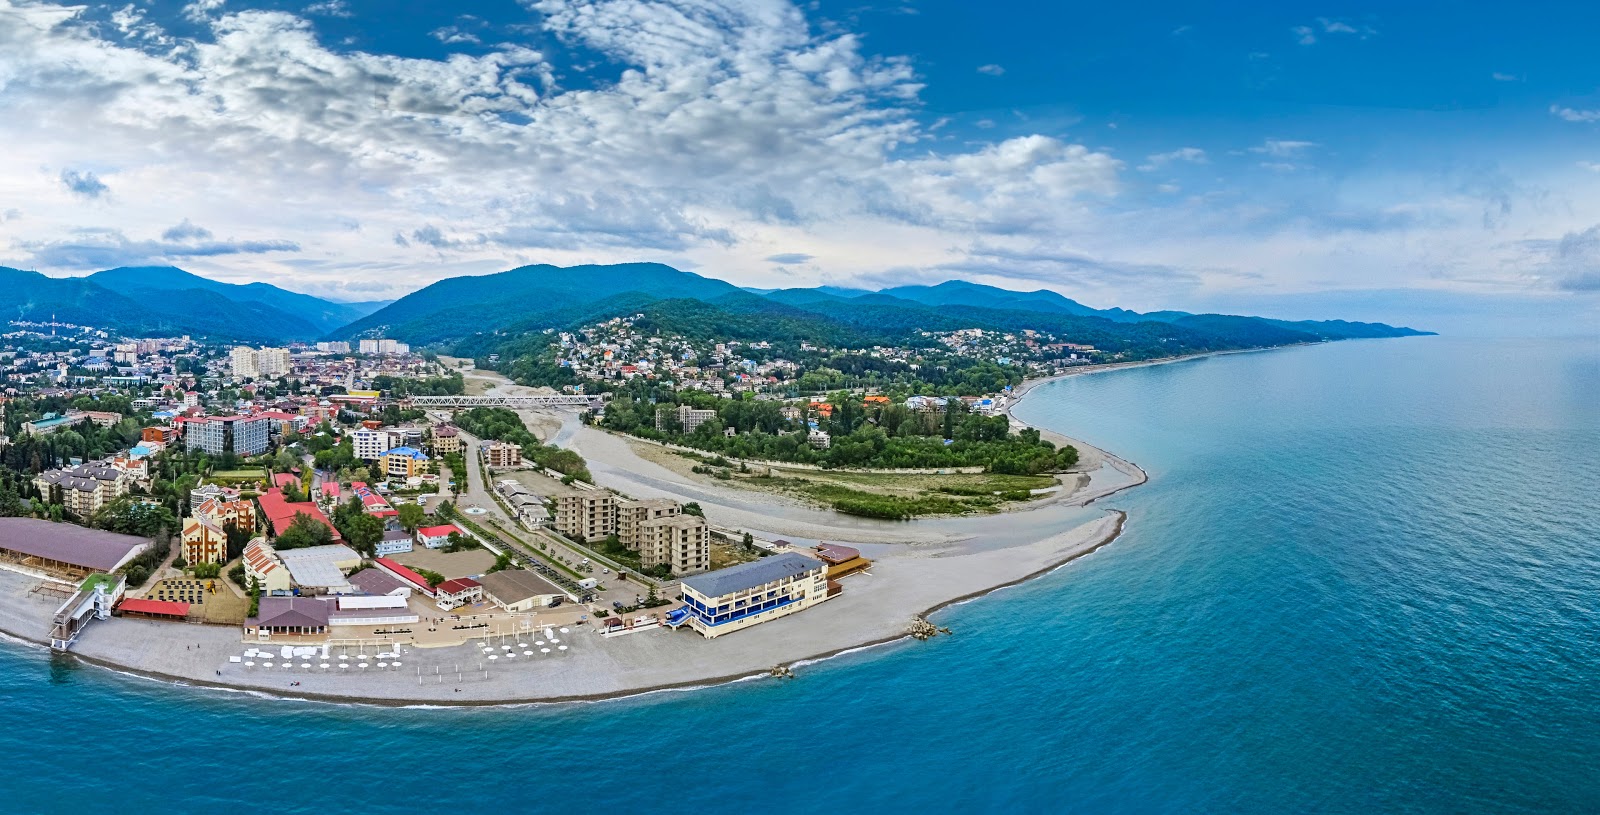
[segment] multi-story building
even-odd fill
[[[186,448],[191,451],[203,451],[213,455],[220,455],[229,452],[242,456],[253,456],[264,452],[270,448],[270,421],[269,417],[225,416],[192,418],[183,421]]]
[[[591,490],[569,489],[555,495],[554,525],[557,532],[572,538],[586,540],[600,540],[614,533],[616,529],[616,495],[608,490]]]
[[[709,409],[697,409],[687,405],[680,405],[676,411],[678,422],[683,433],[691,433],[704,423],[717,420],[717,411]],[[667,408],[660,408],[656,416],[656,430],[661,431],[666,430],[665,417],[667,412]]]
[[[378,463],[381,470],[388,478],[409,478],[421,475],[427,464],[428,458],[423,452],[411,447],[397,447],[385,451],[378,457]]]
[[[710,540],[709,527],[703,518],[691,515],[677,515],[641,521],[638,525],[637,536],[641,563],[645,568],[666,565],[674,575],[692,574],[706,571],[710,564]]]
[[[728,568],[684,578],[681,583],[683,607],[668,614],[668,625],[674,627],[687,624],[707,638],[717,637],[814,606],[829,599],[825,563],[791,551]]]
[[[181,553],[185,562],[190,565],[205,563],[224,563],[227,559],[227,537],[226,530],[209,516],[198,513],[184,520],[181,538]]]
[[[458,428],[451,425],[439,425],[432,430],[431,448],[436,455],[446,455],[461,452],[461,442]]]
[[[639,524],[644,521],[673,516],[681,514],[681,505],[670,499],[659,498],[637,500],[617,501],[616,533],[620,542],[635,551],[639,550]]]
[[[230,369],[235,379],[254,379],[260,375],[256,350],[246,346],[237,346],[230,351]]]
[[[359,428],[351,434],[353,449],[353,454],[355,458],[367,461],[376,461],[390,446],[390,438],[387,432],[380,429],[370,428]]]
[[[492,468],[504,468],[517,467],[522,466],[521,445],[503,442],[494,442],[483,446],[482,453],[486,465]]]
[[[286,593],[291,590],[292,582],[289,571],[272,547],[262,539],[258,539],[246,546],[241,559],[245,568],[247,588],[253,580],[258,583],[262,592],[266,594]]]
[[[359,341],[359,352],[363,354],[384,355],[400,355],[409,353],[410,349],[408,344],[402,343],[392,339],[382,338],[378,339],[363,339]]]
[[[105,464],[86,464],[64,469],[49,470],[35,477],[33,483],[48,503],[59,504],[79,518],[87,519],[100,509],[128,491],[134,479],[126,472]]]

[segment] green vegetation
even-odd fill
[[[278,549],[294,549],[329,544],[333,542],[332,532],[325,524],[305,513],[296,513],[288,528],[276,537],[273,546]]]
[[[436,587],[446,580],[445,576],[437,572],[423,568],[402,564],[427,580],[431,587]]]
[[[814,464],[825,468],[920,469],[979,467],[992,473],[1035,474],[1069,469],[1077,463],[1077,451],[1069,445],[1058,450],[1031,428],[1012,434],[1007,416],[984,417],[967,411],[959,400],[951,400],[942,412],[918,412],[898,404],[867,407],[848,394],[835,394],[829,401],[830,410],[805,408],[800,422],[784,418],[781,403],[751,399],[725,400],[690,391],[671,395],[686,405],[717,411],[717,420],[704,422],[692,433],[681,432],[671,400],[653,404],[646,400],[614,398],[607,408],[603,426],[642,437],[670,442],[742,459]],[[830,446],[821,450],[808,443],[806,420],[813,421],[832,437]],[[663,417],[663,431],[655,428],[657,413]],[[733,428],[738,435],[726,436],[722,429]]]
[[[365,557],[374,557],[376,544],[381,540],[384,530],[384,524],[380,519],[366,512],[359,499],[353,496],[350,500],[335,508],[331,520],[345,541]]]
[[[523,458],[543,467],[586,481],[593,480],[582,457],[574,451],[540,443],[514,411],[504,408],[479,407],[458,413],[456,417],[457,424],[464,430],[482,439],[498,440],[521,445]],[[465,478],[465,472],[452,471],[458,479]]]

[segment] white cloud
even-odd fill
[[[1363,39],[1373,36],[1378,32],[1370,26],[1364,25],[1358,26],[1342,20],[1323,17],[1318,17],[1314,24],[1293,26],[1289,30],[1299,45],[1308,46],[1316,44],[1319,40],[1319,34],[1346,35],[1356,35]]]
[[[1579,168],[1594,172],[1600,172],[1600,162],[1585,160],[1581,160],[1575,163]]]
[[[1146,157],[1146,162],[1137,168],[1142,171],[1154,171],[1175,162],[1185,162],[1197,164],[1205,164],[1209,160],[1206,152],[1202,149],[1194,147],[1184,147],[1171,151],[1152,154]]]
[[[1501,82],[1509,82],[1520,81],[1520,77],[1513,74],[1505,73],[1496,71],[1498,72],[1492,72],[1491,77],[1493,80]]]
[[[1297,156],[1309,149],[1317,146],[1315,142],[1296,140],[1267,139],[1260,145],[1249,148],[1250,152],[1281,158]]]
[[[1005,70],[1003,66],[996,64],[986,64],[978,67],[977,71],[982,74],[999,77],[1004,74]]]
[[[225,0],[193,0],[182,8],[182,13],[185,18],[193,22],[206,22],[214,12],[219,11],[225,4]]]
[[[1550,108],[1551,114],[1568,122],[1581,123],[1589,123],[1600,122],[1600,109],[1577,109],[1553,104]]]

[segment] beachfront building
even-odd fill
[[[111,573],[121,568],[150,546],[147,539],[68,524],[23,517],[2,517],[0,521],[0,560],[27,569],[80,580],[93,572]]]
[[[199,513],[184,520],[181,536],[181,556],[185,563],[191,566],[204,563],[224,563],[227,559],[227,534],[223,527],[208,516]]]
[[[389,558],[379,557],[374,560],[374,565],[380,570],[388,574],[416,592],[430,598],[434,597],[436,593],[434,588],[426,579],[413,570]]]
[[[360,570],[346,578],[359,593],[371,596],[386,596],[408,598],[412,595],[414,589],[389,573],[377,568]]]
[[[259,599],[257,616],[245,619],[244,627],[246,636],[254,636],[262,640],[278,637],[320,637],[327,634],[333,608],[329,601],[319,598],[297,597],[264,597]]]
[[[637,547],[643,567],[667,566],[675,576],[706,571],[710,565],[710,539],[709,526],[703,518],[692,515],[676,515],[643,521],[638,524]]]
[[[639,527],[641,522],[679,515],[682,507],[672,499],[658,498],[656,499],[628,500],[617,502],[616,533],[620,542],[632,550],[639,551]]]
[[[788,615],[824,602],[829,598],[825,562],[793,552],[788,552],[728,568],[684,578],[681,583],[684,606],[668,614],[668,625],[675,628],[686,624],[707,638],[716,637]]]
[[[253,584],[258,586],[264,595],[286,594],[291,591],[292,583],[290,572],[279,558],[275,550],[263,539],[257,539],[246,546],[241,557],[241,561],[245,568],[247,588]]]
[[[864,571],[871,566],[871,561],[862,556],[859,550],[851,547],[827,543],[822,543],[813,548],[816,554],[828,567],[827,576],[829,580],[835,580],[842,577]]]
[[[555,494],[554,526],[557,532],[570,538],[587,541],[602,539],[616,532],[616,497],[614,493],[601,489],[586,490],[570,488]]]
[[[523,462],[520,445],[503,442],[494,442],[483,446],[482,451],[484,462],[489,468],[506,468],[521,467]]]
[[[477,581],[470,578],[457,578],[444,581],[435,588],[436,603],[439,608],[445,610],[450,610],[481,601],[483,597],[483,586]]]
[[[346,578],[345,573],[361,565],[361,556],[345,544],[328,544],[303,548],[278,550],[277,556],[289,571],[293,585],[303,593],[326,594],[347,594],[355,591]]]
[[[520,569],[509,569],[484,575],[480,580],[483,590],[483,596],[500,608],[510,612],[525,612],[547,607],[559,597],[571,597],[566,592],[547,579],[534,572]]]

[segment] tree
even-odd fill
[[[747,531],[743,534],[742,541],[742,545],[746,552],[753,551],[755,547],[753,534]]]
[[[408,532],[415,532],[426,519],[426,512],[423,507],[415,504],[401,504],[398,509],[398,516],[401,527]]]
[[[704,512],[700,505],[696,502],[687,502],[682,507],[683,514],[704,517]]]
[[[332,533],[325,524],[305,513],[297,513],[288,528],[278,535],[273,545],[279,549],[295,549],[332,543]]]
[[[335,517],[335,523],[342,536],[352,547],[365,556],[370,557],[374,555],[376,545],[382,538],[384,529],[382,521],[374,516],[361,511],[342,519]]]

